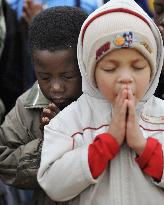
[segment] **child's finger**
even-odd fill
[[[128,121],[132,122],[130,123],[134,122],[134,121],[136,118],[136,113],[134,104],[132,103],[133,102],[128,100]]]
[[[132,101],[134,103],[135,100],[134,99],[133,93],[131,87],[129,86],[127,87],[128,91],[128,99]]]
[[[120,122],[124,122],[126,121],[127,109],[128,109],[127,104],[128,101],[127,96],[127,89],[124,87],[121,91],[121,93],[119,97],[118,96],[118,100],[117,107],[115,107],[115,113],[118,117],[120,121]]]
[[[51,110],[48,108],[44,108],[43,111],[42,116],[45,117],[49,117],[51,114]]]
[[[126,121],[127,114],[128,108],[128,101],[129,100],[125,99],[120,110],[120,120]]]
[[[122,91],[123,88],[121,87],[117,94],[115,101],[115,104],[118,105],[121,99],[121,95]]]
[[[47,125],[50,121],[48,117],[42,117],[42,124]]]
[[[56,113],[57,115],[59,111],[60,111],[56,105],[49,105],[48,107],[43,109],[42,116],[43,117],[48,117],[49,119],[49,120],[56,116]]]
[[[60,110],[54,103],[50,103],[48,107],[51,111],[57,114]]]
[[[57,115],[57,113],[50,110],[49,116],[48,114],[49,119],[51,119]]]
[[[122,106],[122,105],[127,98],[128,100],[128,92],[127,87],[123,87],[125,88],[123,89],[121,95],[120,106]]]
[[[122,106],[125,99],[127,99],[127,90],[126,85],[123,85],[118,93],[118,95],[116,101],[117,104],[120,108]]]
[[[135,99],[133,95],[132,90],[129,86],[128,89],[128,120],[134,120],[136,114],[135,111],[136,113],[135,108]]]

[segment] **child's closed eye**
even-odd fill
[[[48,73],[46,73],[38,72],[38,79],[45,81],[49,81],[51,77]]]
[[[146,67],[144,66],[133,66],[134,70],[138,71],[141,70],[142,70]]]
[[[67,73],[62,73],[61,76],[61,78],[65,80],[69,80],[74,78],[78,75],[77,74],[76,72],[65,72]]]
[[[62,75],[63,79],[68,79],[68,80],[73,78],[75,76],[69,75],[63,75],[63,77]]]
[[[107,68],[103,68],[102,70],[106,72],[114,72],[116,69],[116,67],[109,67]]]
[[[45,77],[41,78],[41,80],[46,81],[50,80],[50,77]]]
[[[147,63],[144,61],[140,61],[136,62],[132,64],[132,68],[137,71],[139,71],[145,69],[147,67]]]

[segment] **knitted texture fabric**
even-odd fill
[[[151,78],[153,78],[156,71],[156,63],[157,47],[155,39],[146,19],[136,13],[131,11],[127,9],[120,8],[114,9],[109,9],[104,12],[100,12],[99,14],[94,16],[83,29],[83,37],[82,41],[83,49],[83,58],[86,68],[88,69],[89,79],[92,80],[93,85],[95,85],[94,74],[94,69],[97,62],[105,55],[111,51],[115,49],[126,48],[132,48],[136,49],[148,60],[151,67]]]

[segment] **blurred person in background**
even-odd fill
[[[1,55],[0,62],[0,96],[5,106],[6,111],[5,114],[7,114],[15,104],[15,102],[17,98],[23,91],[23,66],[22,51],[22,47],[21,34],[19,24],[15,13],[8,4],[5,0],[2,0],[1,4],[2,3],[1,7],[3,10],[5,23],[6,27],[6,31],[4,45],[3,51]]]
[[[6,32],[6,28],[5,21],[2,8],[2,1],[0,0],[0,57],[1,59],[1,55],[4,47],[5,36]],[[2,122],[4,114],[5,114],[5,109],[4,104],[1,98],[1,95],[0,98],[0,123]]]
[[[1,181],[0,182],[0,205],[27,205],[29,198],[27,201],[27,196],[25,191],[19,190],[13,187],[11,187],[5,184]],[[0,59],[3,52],[5,42],[6,32],[6,26],[5,19],[2,6],[2,0],[0,0]],[[0,124],[1,124],[4,118],[5,112],[5,106],[1,98],[1,95],[3,98],[3,94],[4,93],[0,92]],[[0,67],[3,71],[7,67]],[[4,82],[2,78],[1,85],[2,88],[2,82]],[[13,93],[11,89],[11,98]],[[7,85],[3,85],[3,87],[5,90],[5,86]],[[12,70],[13,66],[10,65]],[[6,78],[8,77],[7,75]],[[2,77],[1,75],[0,77]],[[10,80],[12,80],[11,78]]]
[[[141,6],[146,12],[150,17],[153,17],[154,12],[153,1],[155,0],[135,0],[135,2]],[[106,3],[110,0],[103,0],[103,3]]]
[[[156,24],[157,24],[162,36],[164,42],[164,0],[154,0],[154,20]],[[164,67],[163,65],[163,69],[160,77],[159,84],[156,91],[156,96],[162,99],[164,99]]]
[[[135,0],[135,2],[139,4],[146,12],[150,17],[153,17],[154,13],[154,5],[153,4],[154,0]]]
[[[28,1],[33,3],[34,4],[40,5],[43,9],[46,8],[57,6],[73,6],[81,8],[87,12],[88,14],[92,12],[103,3],[103,0],[7,0],[8,2],[12,7],[17,12],[18,18],[21,18],[22,14],[22,12],[24,5]],[[39,6],[36,6],[36,8],[39,8]]]
[[[0,58],[3,50],[5,37],[6,31],[6,27],[4,17],[2,8],[2,4],[1,0],[0,1]],[[0,99],[0,124],[2,120],[5,112],[5,109],[3,101],[1,100],[1,96]]]

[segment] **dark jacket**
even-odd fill
[[[15,107],[9,112],[0,128],[0,177],[7,184],[15,186],[19,188],[29,189],[33,189],[34,191],[32,202],[31,205],[55,205],[56,203],[49,199],[41,189],[38,184],[37,179],[37,172],[40,165],[40,157],[42,146],[43,133],[41,131],[39,127],[41,118],[42,108],[48,106],[49,102],[43,95],[40,90],[38,83],[35,83],[33,87],[17,99]]]
[[[6,26],[6,36],[4,44],[4,49],[2,53],[2,55],[0,59],[0,96],[5,106],[6,112],[7,113],[15,104],[16,99],[22,94],[23,90],[23,70],[22,49],[22,44],[20,26],[15,13],[10,7],[5,0],[2,0],[2,6],[4,14]]]
[[[159,83],[155,93],[155,97],[156,96],[164,100],[164,74],[161,74],[159,81]]]

